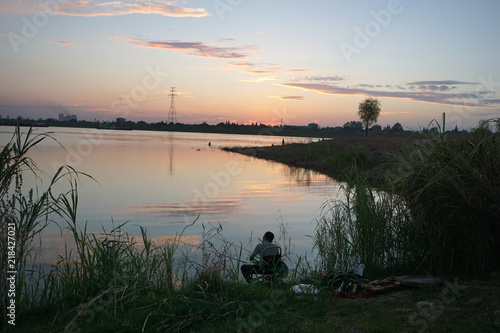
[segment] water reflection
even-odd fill
[[[171,176],[174,174],[174,141],[171,135],[167,139],[169,143],[169,172]]]
[[[310,222],[317,218],[325,198],[337,194],[339,184],[327,177],[312,171],[283,165],[219,150],[222,146],[261,146],[281,143],[281,137],[262,137],[258,136],[134,131],[118,131],[86,129],[51,128],[53,135],[66,149],[49,140],[43,142],[32,154],[39,168],[46,173],[49,179],[54,173],[53,164],[69,164],[79,171],[89,174],[99,183],[82,177],[79,187],[79,199],[78,218],[82,227],[86,222],[88,232],[100,232],[104,229],[111,230],[113,223],[129,222],[123,229],[132,236],[140,236],[139,226],[145,227],[154,239],[165,239],[180,234],[185,226],[198,220],[184,235],[191,236],[200,235],[205,223],[221,223],[224,227],[224,237],[229,241],[237,243],[253,235],[259,237],[267,230],[278,231],[277,218],[285,223],[296,250],[299,254],[312,250],[308,235],[313,233],[314,225]],[[59,233],[57,227],[47,228],[47,238],[42,240],[46,253],[64,251],[53,235]],[[0,128],[0,138],[6,142],[10,139],[13,128]],[[296,142],[305,140],[300,138],[285,138],[285,142]],[[25,180],[26,187],[32,186]]]
[[[291,166],[283,165],[282,171],[284,175],[291,179],[295,179],[296,184],[308,185],[307,186],[311,185],[312,179],[313,181],[313,176],[316,176],[320,174],[309,169],[307,169],[296,167]]]
[[[294,186],[303,187],[307,187],[307,192],[315,194],[323,194],[327,193],[340,184],[336,181],[327,176],[315,171],[298,167],[282,165],[282,174],[286,176],[286,180],[280,182],[280,185],[288,187]]]
[[[125,211],[125,215],[129,216],[133,216],[150,219],[160,219],[165,221],[165,223],[184,223],[192,221],[193,218],[201,215],[205,217],[215,217],[231,213],[231,210],[238,209],[241,205],[241,201],[235,200],[223,200],[220,199],[208,202],[195,202],[173,203],[164,204],[160,203],[147,203],[139,204],[127,207],[130,210]]]
[[[196,246],[200,245],[202,241],[202,237],[199,235],[177,235],[173,236],[162,236],[147,238],[153,242],[156,246],[173,245],[180,245],[192,247],[190,248],[194,250]],[[139,247],[144,247],[144,241],[140,239],[135,240],[134,246]]]

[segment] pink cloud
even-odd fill
[[[352,87],[341,87],[337,85],[322,83],[291,82],[279,85],[283,86],[313,91],[320,93],[335,95],[358,95],[385,98],[404,99],[419,102],[467,107],[491,107],[499,101],[487,99],[485,93],[477,91],[458,93],[453,93],[438,91],[408,91],[404,89],[400,90],[384,90],[366,89],[366,87],[350,88]]]
[[[154,41],[150,42],[139,39],[128,39],[127,42],[133,44],[144,47],[165,49],[172,50],[181,50],[188,51],[187,55],[193,56],[228,59],[241,59],[251,56],[244,51],[251,50],[251,48],[244,47],[235,47],[213,46],[200,42],[180,42],[158,41]]]
[[[283,100],[301,101],[305,100],[305,97],[303,96],[268,96],[271,97],[277,98]]]
[[[190,8],[177,6],[174,1],[149,1],[145,2],[137,1],[133,2],[117,1],[101,3],[94,3],[88,0],[80,0],[78,1],[70,1],[67,3],[60,3],[56,12],[58,15],[82,16],[86,17],[103,16],[113,16],[135,14],[154,14],[172,17],[202,17],[210,15],[204,8]]]
[[[66,45],[72,45],[75,43],[73,42],[63,41],[59,41],[47,40],[47,42],[52,43]]]

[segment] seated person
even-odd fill
[[[262,269],[264,265],[263,256],[264,249],[271,246],[277,246],[272,243],[274,236],[273,232],[268,231],[264,235],[261,243],[256,246],[254,250],[249,259],[252,260],[259,254],[260,260],[259,265],[251,264],[246,264],[241,266],[241,271],[243,276],[247,282],[250,282],[252,274],[262,274],[263,270]],[[273,248],[266,251],[266,256],[270,256],[280,254],[279,249],[277,248]]]

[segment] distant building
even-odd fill
[[[319,125],[315,123],[311,123],[307,125],[308,129],[318,129],[319,127]]]
[[[116,123],[119,124],[124,124],[126,123],[126,119],[121,117],[117,118],[116,119]]]
[[[58,120],[61,121],[73,121],[71,120],[77,121],[77,116],[75,115],[66,115],[63,113],[59,113],[59,115]]]

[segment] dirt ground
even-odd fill
[[[407,332],[500,332],[500,273],[494,273],[484,278],[478,279],[464,279],[454,278],[449,280],[443,279],[443,284],[438,287],[411,288],[403,287],[367,298],[355,299],[340,299],[325,317],[325,321],[329,318],[338,318],[336,327],[339,331],[358,332],[367,332],[396,331],[402,328]],[[386,317],[385,319],[375,318],[378,316]],[[362,322],[367,322],[368,326],[364,326]]]

